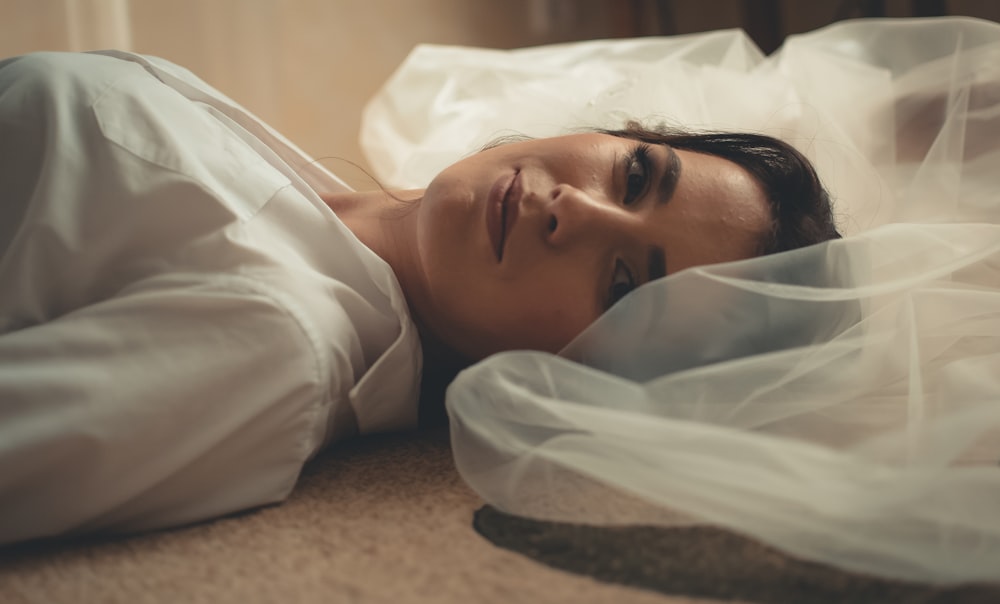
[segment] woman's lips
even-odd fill
[[[498,262],[502,261],[505,242],[517,218],[519,201],[521,189],[519,175],[521,171],[515,170],[512,174],[508,174],[498,179],[489,192],[487,203],[486,220],[487,232]]]

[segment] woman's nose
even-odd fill
[[[547,241],[553,246],[563,246],[580,239],[590,239],[600,233],[607,233],[614,221],[610,220],[611,208],[610,204],[598,194],[587,192],[567,184],[558,184],[551,190],[545,212]]]

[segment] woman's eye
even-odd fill
[[[622,298],[636,288],[636,283],[634,275],[625,262],[620,259],[616,261],[609,290],[608,300],[606,308],[610,308]]]
[[[628,158],[626,166],[626,185],[623,203],[627,206],[641,198],[646,189],[649,178],[649,149],[647,145],[638,145]]]

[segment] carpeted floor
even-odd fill
[[[977,586],[940,590],[855,577],[816,565],[795,561],[756,543],[716,529],[607,529],[538,522],[506,515],[488,507],[462,483],[453,466],[445,432],[438,431],[362,439],[328,451],[308,467],[292,497],[281,505],[181,529],[111,540],[24,545],[0,551],[0,601],[5,604],[174,603],[371,603],[593,603],[680,604],[705,601],[808,602],[1000,602],[999,587]]]
[[[357,440],[326,452],[308,467],[291,498],[282,505],[185,528],[121,539],[68,544],[40,544],[0,550],[0,600],[3,604],[226,603],[479,603],[604,603],[669,604],[694,602],[598,581],[554,569],[495,546],[477,534],[472,526],[473,515],[483,502],[462,483],[453,467],[445,433],[426,432]]]

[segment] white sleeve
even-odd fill
[[[129,289],[125,294],[75,311],[55,320],[0,336],[0,544],[40,537],[97,530],[132,531],[179,525],[281,500],[290,492],[302,466],[322,442],[329,387],[308,333],[271,296],[250,282],[179,283],[176,276]]]

